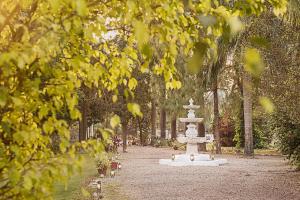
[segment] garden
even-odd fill
[[[71,199],[281,199],[299,199],[300,193],[300,92],[300,0],[290,0],[110,0],[1,0],[0,5],[0,200]]]

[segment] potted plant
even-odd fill
[[[108,156],[107,153],[103,152],[103,153],[97,155],[95,159],[96,163],[96,166],[99,174],[102,175],[100,174],[106,175],[108,170],[110,166],[110,161]]]

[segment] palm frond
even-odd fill
[[[289,0],[288,4],[287,11],[284,17],[287,22],[298,28],[300,28],[300,0]]]

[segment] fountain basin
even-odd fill
[[[188,109],[194,109],[192,110],[197,109],[198,109],[201,107],[198,105],[183,105],[183,108]]]
[[[159,164],[173,166],[219,166],[227,163],[227,160],[225,159],[216,159],[212,160],[208,154],[198,154],[194,155],[194,161],[191,161],[191,156],[188,154],[182,154],[178,155],[175,155],[175,159],[174,160],[170,159],[161,159],[159,160]]]
[[[203,118],[179,118],[180,123],[181,122],[188,123],[199,123],[203,121]]]
[[[203,143],[207,142],[207,141],[206,137],[188,137],[181,136],[177,137],[178,142],[183,143],[191,143],[195,144],[199,143]]]

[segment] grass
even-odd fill
[[[116,183],[112,183],[104,185],[103,191],[104,190],[103,196],[104,196],[103,200],[129,200],[129,198],[121,192],[120,188],[121,188],[120,184]]]
[[[269,155],[267,156],[281,155],[281,153],[276,149],[254,149],[254,155]],[[222,154],[243,154],[243,149],[238,149],[234,147],[222,147]],[[210,153],[210,148],[207,144],[207,149]]]
[[[55,187],[54,199],[57,200],[65,200],[80,199],[81,193],[81,187],[91,178],[97,176],[97,172],[94,161],[88,154],[84,154],[83,156],[85,160],[83,168],[81,173],[75,174],[69,181],[67,189],[66,190],[64,184],[57,183],[54,187]]]

